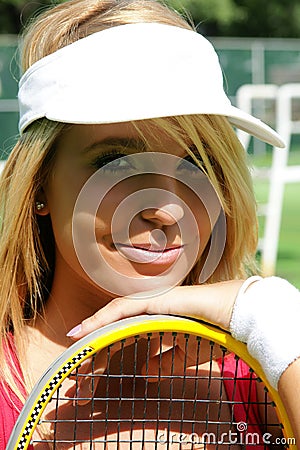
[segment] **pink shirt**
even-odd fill
[[[0,381],[0,450],[5,450],[7,444],[11,433],[17,419],[23,406],[22,402],[20,400],[15,393],[4,381]],[[7,353],[11,362],[10,364],[16,368],[18,372],[20,379],[24,378],[23,377],[22,371],[17,357],[15,348],[13,342],[12,336],[8,343]],[[23,386],[16,376],[16,383],[23,395],[26,396]],[[29,446],[28,449],[33,450],[33,446]]]

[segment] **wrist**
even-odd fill
[[[242,286],[237,296],[230,323],[230,331],[235,338],[246,343],[250,354],[259,361],[266,376],[273,387],[277,389],[278,381],[284,371],[300,354],[300,331],[299,327],[300,307],[300,292],[285,280],[275,277],[271,277],[263,279],[250,278]]]

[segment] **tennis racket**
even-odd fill
[[[153,315],[125,319],[97,330],[71,346],[52,364],[36,385],[26,402],[10,437],[7,450],[33,448],[39,450],[47,449],[144,450],[190,450],[225,448],[236,449],[285,447],[296,448],[295,441],[284,407],[277,392],[270,387],[257,361],[250,356],[244,344],[236,341],[226,332],[216,327],[196,320],[172,316]]]

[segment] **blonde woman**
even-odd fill
[[[223,91],[222,73],[214,50],[183,18],[156,1],[70,0],[44,13],[28,29],[24,37],[22,66],[24,74],[20,83],[20,139],[11,154],[3,172],[0,189],[2,213],[0,250],[1,268],[1,332],[0,449],[4,449],[12,428],[29,391],[51,362],[77,339],[98,327],[122,317],[144,313],[170,313],[205,318],[229,330],[239,339],[251,342],[251,330],[265,330],[263,339],[272,341],[276,324],[288,317],[290,323],[298,316],[299,292],[286,282],[277,278],[263,280],[256,276],[255,252],[257,243],[257,228],[255,202],[245,154],[231,126],[239,127],[275,146],[283,146],[279,136],[265,124],[233,107]],[[290,365],[300,354],[299,345],[295,345],[287,361],[281,354],[254,352],[268,373],[270,361],[277,367],[268,375],[272,384],[280,389],[297,433],[299,429],[295,394],[291,400],[290,374],[298,370],[298,362]],[[271,296],[274,307],[273,326],[262,326],[256,316],[265,316]],[[280,295],[291,305],[283,312],[280,304]]]

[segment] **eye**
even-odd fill
[[[183,158],[177,168],[178,171],[184,171],[182,170],[188,171],[191,173],[199,173],[200,170],[201,172],[201,167],[199,167],[195,161],[191,156],[192,155],[188,155],[184,158]],[[203,164],[202,160],[199,160],[200,166]]]
[[[103,168],[104,171],[108,171],[113,172],[124,170],[128,170],[133,168],[130,163],[130,159],[124,157],[129,156],[124,153],[121,153],[117,151],[112,151],[112,152],[105,154],[98,155],[92,163],[92,166],[98,170]]]

